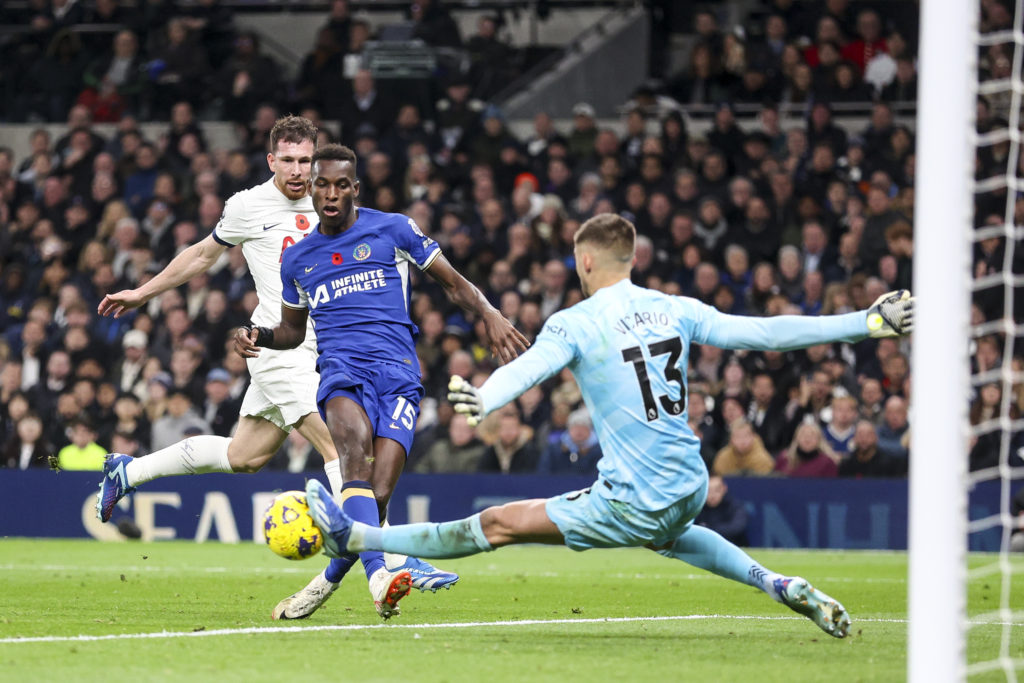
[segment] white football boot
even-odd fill
[[[307,586],[298,592],[280,601],[272,612],[272,619],[277,620],[281,619],[286,620],[307,618],[326,602],[334,591],[339,587],[340,583],[331,583],[325,578],[324,571],[314,577]]]
[[[369,589],[378,613],[385,620],[401,614],[397,602],[410,593],[412,586],[412,578],[409,571],[402,571],[395,573],[390,572],[383,566],[368,579]]]

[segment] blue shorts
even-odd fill
[[[407,455],[411,446],[419,413],[419,404],[424,393],[419,376],[410,369],[387,363],[377,363],[333,356],[321,356],[317,366],[320,376],[317,403],[320,414],[326,421],[325,406],[330,399],[340,396],[349,398],[361,406],[367,415],[376,436],[389,438],[401,444]]]
[[[629,504],[606,496],[603,492],[589,488],[560,495],[547,500],[545,506],[546,514],[564,536],[567,547],[579,551],[595,548],[634,547],[650,544],[660,546],[672,542],[690,527],[703,506],[707,495],[707,479],[698,490],[665,509],[656,511],[639,510]],[[592,488],[597,489],[604,484],[600,479]]]

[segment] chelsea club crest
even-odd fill
[[[356,261],[363,261],[370,257],[371,251],[369,244],[365,243],[361,243],[354,248],[353,257]]]

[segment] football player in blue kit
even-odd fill
[[[355,175],[356,156],[348,147],[328,144],[313,153],[310,192],[320,224],[298,243],[284,251],[281,269],[283,287],[281,321],[275,328],[255,327],[240,330],[235,337],[236,348],[243,357],[258,357],[260,347],[285,350],[301,344],[305,336],[308,315],[316,335],[320,381],[316,400],[342,462],[341,505],[351,517],[375,526],[384,520],[389,499],[404,466],[413,438],[423,390],[415,343],[418,330],[410,318],[410,265],[418,268],[442,285],[450,300],[484,321],[493,354],[504,363],[512,360],[530,344],[442,255],[438,244],[424,234],[410,217],[356,207],[360,184]],[[361,558],[368,578],[380,577],[389,584],[371,588],[378,611],[385,620],[399,612],[397,602],[409,592],[412,572],[417,571],[416,559],[410,558],[404,571],[378,572],[386,564],[381,552],[372,551],[358,555],[346,554],[336,559],[304,589],[287,600],[303,603],[299,614],[306,617],[323,604],[355,561]]]
[[[598,434],[603,454],[598,466],[599,476],[593,487],[548,499],[525,500],[496,506],[462,520],[437,524],[409,524],[382,529],[358,522],[335,504],[319,481],[307,482],[307,496],[312,516],[324,534],[327,555],[376,549],[433,558],[460,557],[515,543],[563,544],[577,551],[593,548],[642,546],[758,589],[813,621],[828,634],[841,638],[849,634],[851,619],[842,605],[801,578],[773,573],[712,530],[692,524],[707,496],[708,474],[700,453],[700,442],[687,423],[686,388],[687,357],[692,343],[744,349],[787,350],[823,343],[907,334],[912,328],[912,300],[906,290],[884,294],[866,311],[830,316],[739,317],[724,314],[692,298],[671,296],[631,284],[629,275],[635,259],[635,229],[629,221],[610,213],[587,220],[575,234],[575,262],[586,300],[550,316],[529,352],[496,371],[478,390],[458,376],[451,379],[449,401],[474,424],[536,384],[568,367],[576,378]]]

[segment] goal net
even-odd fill
[[[1018,452],[1022,448],[1024,387],[1024,244],[1024,161],[1021,157],[1024,38],[1020,2],[926,0],[922,1],[915,225],[915,330],[911,454],[908,678],[912,681],[983,679],[1016,681],[1024,665],[1024,597],[1020,579],[1024,556],[1013,549],[1024,540],[1013,535],[1020,527],[1013,497],[1024,499],[1024,468]]]

